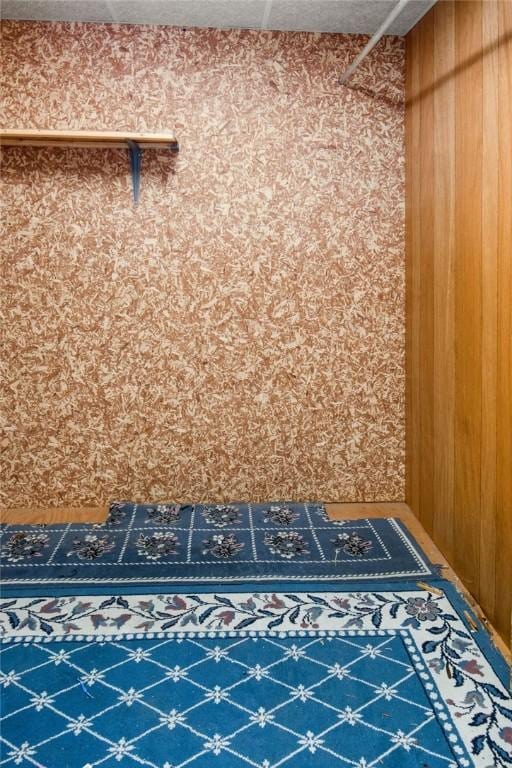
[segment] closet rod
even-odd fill
[[[352,63],[341,76],[339,80],[340,85],[345,84],[361,63],[380,40],[393,22],[411,0],[400,0],[394,7],[380,26],[362,50],[357,56]]]

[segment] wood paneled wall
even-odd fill
[[[407,254],[408,405],[407,502],[505,639],[510,641],[512,590],[512,25],[512,2],[443,0],[407,36],[406,172]]]

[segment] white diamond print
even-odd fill
[[[139,701],[143,698],[141,693],[136,691],[132,686],[128,691],[122,694],[117,699],[128,706],[132,706],[134,702]]]
[[[92,726],[92,720],[88,719],[82,714],[76,719],[67,724],[67,728],[75,735],[79,735],[83,730],[88,729]]]
[[[41,711],[45,707],[54,702],[54,699],[49,696],[46,691],[45,691],[40,694],[33,696],[30,700],[33,705],[37,711]]]
[[[29,745],[29,743],[25,741],[20,747],[15,747],[8,752],[9,757],[13,758],[15,764],[20,764],[26,759],[31,760],[29,759],[36,754],[36,750]]]
[[[187,676],[187,671],[183,669],[177,664],[174,669],[170,670],[166,673],[168,678],[169,676],[174,682],[178,682]]]
[[[392,736],[391,741],[395,744],[402,746],[406,751],[410,751],[411,747],[416,745],[416,739],[412,738],[410,735],[406,735],[402,730],[398,730],[396,734]]]
[[[222,690],[220,686],[216,685],[213,690],[208,692],[205,697],[208,700],[212,701],[217,704],[228,699],[230,695],[226,691]]]
[[[319,747],[323,746],[324,740],[314,735],[312,731],[307,731],[306,736],[299,738],[298,742],[302,746],[307,748],[311,753],[315,753]]]
[[[161,723],[167,726],[171,731],[178,725],[182,725],[186,720],[185,716],[177,711],[176,709],[172,709],[169,714],[159,718]]]
[[[221,751],[229,746],[230,742],[227,738],[222,738],[219,734],[215,734],[212,738],[207,740],[204,744],[204,748],[209,751],[213,752],[216,755],[220,755]]]
[[[274,720],[274,716],[263,707],[259,707],[257,713],[257,714],[251,716],[250,719],[251,722],[256,723],[263,728],[267,724]]]
[[[127,741],[123,736],[118,742],[108,749],[108,751],[117,761],[121,761],[124,757],[134,750],[134,746],[127,743]]]

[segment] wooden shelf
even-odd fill
[[[128,149],[130,157],[130,165],[132,177],[134,202],[138,203],[140,192],[140,178],[142,151],[149,149],[166,149],[174,153],[179,152],[179,144],[174,134],[165,132],[159,133],[141,133],[129,132],[45,130],[31,129],[0,129],[0,145],[6,146],[25,147],[81,148],[94,149],[116,149],[121,148]]]
[[[178,147],[177,139],[173,133],[142,133],[122,132],[88,131],[79,130],[75,131],[24,129],[0,129],[0,144],[8,146],[15,146],[68,147],[105,149],[112,148],[125,148],[132,142],[137,143],[140,149],[170,149],[176,151]]]

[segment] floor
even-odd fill
[[[476,614],[487,629],[493,641],[508,661],[512,664],[512,655],[505,643],[490,624],[476,602],[465,588],[457,575],[435,545],[420,523],[405,503],[381,502],[383,503],[339,503],[326,505],[328,513],[333,519],[353,519],[369,517],[396,517],[403,522],[432,561],[441,565],[443,577],[453,582],[472,606]],[[25,524],[73,522],[100,522],[106,518],[107,507],[78,508],[74,507],[50,508],[29,508],[9,509],[1,512],[1,522],[9,524],[23,523]]]

